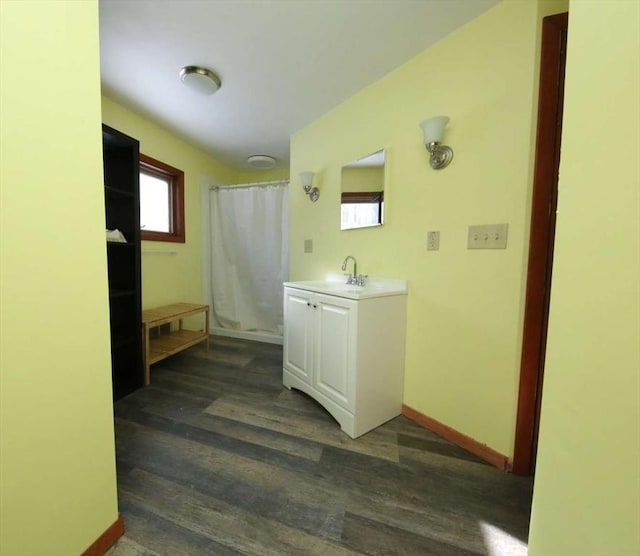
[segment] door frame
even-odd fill
[[[555,233],[555,207],[557,200],[557,185],[560,149],[566,51],[566,35],[568,24],[568,12],[543,18],[542,31],[537,131],[526,292],[517,418],[512,472],[519,474],[531,474],[535,466],[545,350],[546,344],[553,251],[553,241]]]

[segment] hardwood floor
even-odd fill
[[[284,555],[288,554],[331,555],[525,555],[533,480],[501,472],[401,416],[355,440],[348,438],[325,410],[305,394],[282,387],[282,347],[212,336],[210,352],[200,345],[152,366],[150,385],[115,403],[119,506],[125,521],[126,533],[109,552],[109,556],[196,555]]]

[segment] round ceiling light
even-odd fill
[[[270,169],[275,167],[276,163],[276,159],[270,156],[264,155],[253,155],[248,157],[247,161],[250,166],[257,169]]]
[[[221,86],[221,80],[215,73],[208,69],[197,66],[185,66],[180,71],[180,78],[184,85],[195,92],[202,95],[213,95]]]

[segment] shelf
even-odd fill
[[[138,341],[138,336],[133,337],[121,336],[112,336],[111,341],[111,349],[112,351],[123,348],[123,347],[136,344]]]
[[[118,249],[128,247],[129,249],[133,249],[136,245],[136,244],[130,241],[124,242],[124,243],[120,241],[107,241],[107,245],[110,247],[116,247],[116,249]],[[118,247],[115,246],[117,245]]]
[[[119,229],[124,235],[127,243],[106,241],[107,269],[108,273],[112,376],[114,401],[144,385],[141,325],[140,247],[139,236],[139,141],[103,124],[102,130],[104,199],[105,207],[105,227],[109,230]]]
[[[154,338],[150,338],[149,343],[149,364],[153,364],[185,349],[206,340],[208,335],[200,331],[183,330],[174,331]]]
[[[201,342],[206,342],[207,351],[209,347],[209,305],[182,303],[173,304],[146,310],[142,314],[142,328],[143,334],[145,385],[150,384],[150,366],[155,363]],[[204,317],[203,327],[202,331],[184,330],[183,325],[183,318],[199,314]],[[150,329],[176,322],[178,329],[154,337],[150,336]]]
[[[149,328],[155,327],[182,319],[192,315],[207,312],[209,308],[207,305],[183,303],[177,303],[143,311],[143,322],[147,324]]]
[[[131,296],[136,296],[138,291],[134,290],[119,290],[117,291],[113,291],[109,293],[110,300],[111,299],[121,298]]]
[[[105,186],[105,192],[116,196],[120,196],[129,198],[133,198],[134,194],[132,192],[109,186]]]

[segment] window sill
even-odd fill
[[[143,241],[157,241],[164,242],[181,243],[185,243],[185,238],[184,234],[180,235],[173,234],[169,233],[159,232],[145,231],[141,230],[140,235],[140,239]]]

